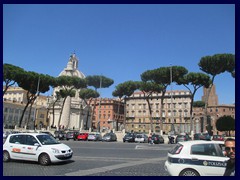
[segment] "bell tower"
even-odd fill
[[[216,87],[213,83],[213,85],[210,92],[208,100],[208,105],[210,106],[214,106],[218,105],[218,97],[216,93]],[[207,92],[208,88],[203,88],[203,92],[202,101],[205,101],[206,95],[207,97]]]

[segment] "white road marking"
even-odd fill
[[[133,166],[144,164],[150,163],[154,163],[158,161],[162,161],[167,159],[167,157],[161,157],[163,158],[158,158],[146,159],[138,161],[132,161],[120,164],[113,165],[97,168],[90,169],[86,170],[80,170],[73,172],[64,174],[67,176],[84,176],[93,174],[100,173],[117,169]]]

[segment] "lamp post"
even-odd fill
[[[100,115],[101,101],[101,96],[99,99],[98,115],[97,129],[99,133],[100,131],[100,127],[101,129],[100,124]],[[100,75],[100,88],[98,89],[101,89],[102,83],[102,78]]]
[[[175,135],[175,131],[173,119],[173,100],[172,89],[173,91],[172,86],[172,66],[170,63],[170,80],[171,94],[171,128],[172,134],[173,132]]]

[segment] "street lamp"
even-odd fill
[[[172,90],[173,92],[172,85],[172,66],[170,63],[170,80],[171,94],[171,131],[174,135],[175,133],[175,131],[173,119],[173,99]]]
[[[100,114],[101,102],[101,98],[99,98],[99,102],[98,113],[98,118],[97,127],[97,131],[100,132],[100,127],[101,129],[100,124]],[[99,89],[101,89],[102,83],[102,78],[100,75],[100,85]]]

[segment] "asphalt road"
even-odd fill
[[[73,150],[74,154],[71,160],[67,162],[55,164],[48,166],[40,166],[37,162],[21,161],[14,161],[3,163],[3,176],[168,176],[168,173],[164,169],[164,163],[167,158],[167,151],[175,145],[165,144],[159,144],[151,145],[147,144],[115,142],[91,142],[73,141],[61,141],[70,146]]]

